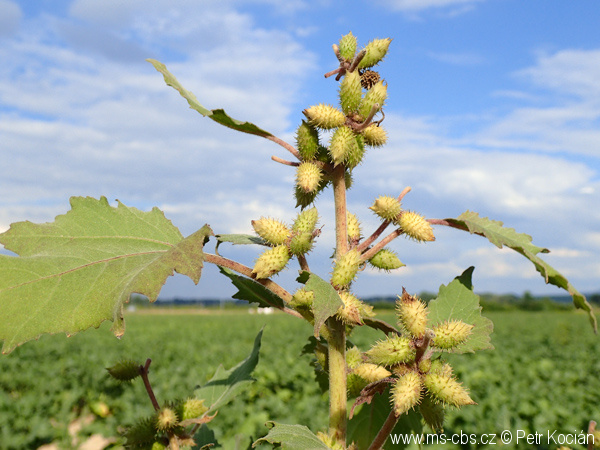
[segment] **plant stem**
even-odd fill
[[[160,406],[155,396],[148,377],[149,367],[151,363],[151,359],[147,359],[145,365],[139,367],[139,371],[145,387],[148,395],[153,406],[156,411],[160,411]]]
[[[397,422],[398,418],[395,414],[393,409],[391,410],[384,424],[373,441],[371,445],[368,450],[380,450],[389,436]]]
[[[330,434],[344,449],[346,445],[347,411],[347,380],[345,354],[346,340],[345,325],[334,317],[330,317],[327,322],[329,331],[328,342],[328,351],[330,410],[329,422]],[[339,165],[333,169],[333,184],[335,211],[336,233],[336,258],[343,256],[348,250],[345,169],[344,165]]]
[[[301,160],[301,158],[300,154],[296,148],[290,144],[275,136],[271,135],[267,136],[266,135],[266,139],[270,140],[278,144],[287,150],[298,159]]]
[[[347,222],[346,190],[345,177],[345,170],[343,165],[337,165],[333,171],[333,184],[335,211],[336,235],[336,258],[339,258],[348,251]]]
[[[329,427],[331,436],[340,444],[345,448],[346,442],[347,414],[347,380],[345,354],[346,341],[345,326],[342,322],[331,316],[328,320],[328,327],[329,333],[328,342],[329,390],[330,398]]]

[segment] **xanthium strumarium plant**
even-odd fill
[[[207,110],[159,61],[149,60],[168,85],[176,89],[197,112],[231,129],[269,139],[287,150],[297,161],[272,156],[273,160],[296,170],[293,194],[299,212],[290,225],[277,218],[260,217],[251,222],[255,235],[214,234],[208,225],[185,238],[157,207],[146,213],[119,203],[113,208],[106,199],[72,197],[70,211],[45,224],[16,223],[0,236],[0,243],[18,257],[0,255],[0,333],[4,353],[45,333],[64,332],[71,335],[111,319],[117,337],[125,331],[122,308],[134,292],[155,301],[165,280],[176,271],[198,283],[204,263],[216,264],[240,291],[233,297],[274,308],[312,323],[314,334],[305,348],[316,356],[316,370],[329,381],[329,428],[315,433],[304,426],[270,422],[268,434],[254,443],[280,444],[285,448],[339,449],[380,449],[391,432],[420,432],[407,417],[417,415],[436,432],[442,429],[445,409],[476,404],[443,357],[445,352],[462,353],[492,348],[490,340],[493,324],[482,316],[478,298],[471,285],[472,266],[439,290],[438,297],[427,304],[404,290],[397,300],[397,327],[376,319],[373,310],[352,292],[352,284],[365,264],[387,272],[405,266],[388,244],[402,236],[424,244],[435,240],[433,226],[446,226],[482,236],[498,247],[510,247],[531,261],[547,282],[569,291],[576,307],[587,311],[594,331],[597,324],[590,305],[569,281],[537,255],[549,250],[531,244],[531,237],[468,210],[456,218],[432,219],[402,207],[403,198],[410,192],[409,186],[396,196],[382,195],[374,199],[369,211],[380,219],[382,225],[369,233],[362,229],[357,212],[348,212],[346,195],[353,182],[353,169],[362,162],[367,151],[386,145],[388,135],[383,125],[388,84],[375,69],[387,53],[392,39],[375,39],[359,50],[356,37],[349,32],[333,48],[339,66],[324,76],[339,81],[339,106],[319,104],[306,108],[293,145],[251,123],[232,119],[223,109]],[[196,433],[214,419],[216,411],[252,382],[251,373],[258,362],[261,332],[249,357],[231,370],[219,368],[211,381],[195,390],[188,400],[157,402],[148,379],[149,359],[145,365],[130,361],[118,363],[108,370],[114,378],[127,381],[141,376],[155,411],[125,433],[127,447],[157,448],[212,444]],[[335,209],[335,250],[331,275],[323,278],[310,270],[308,255],[320,235],[319,214],[315,205],[318,195],[332,186]],[[204,248],[210,238],[222,243],[264,246],[252,268]],[[346,339],[356,326],[367,326],[381,331],[385,337],[363,352]],[[298,287],[290,291],[273,279],[295,259],[299,265]],[[357,397],[350,412],[346,411],[348,396]],[[385,420],[361,420],[378,416]],[[394,230],[383,236],[389,226]]]

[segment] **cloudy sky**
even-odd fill
[[[456,217],[469,208],[533,236],[535,244],[551,249],[547,261],[565,274],[582,293],[600,291],[600,65],[600,1],[552,2],[542,0],[373,0],[369,2],[248,0],[128,0],[0,0],[0,232],[16,221],[46,222],[67,211],[70,195],[100,196],[145,210],[158,205],[186,236],[208,222],[216,233],[251,233],[250,220],[269,215],[290,222],[296,214],[291,196],[294,170],[271,161],[271,155],[288,158],[286,151],[267,140],[226,129],[194,112],[144,59],[160,59],[207,108],[224,108],[232,117],[250,121],[292,143],[302,109],[319,102],[336,103],[337,82],[322,75],[337,66],[331,45],[351,30],[363,45],[373,38],[393,37],[389,54],[378,68],[390,87],[384,123],[390,137],[387,147],[370,151],[364,163],[355,170],[355,185],[348,193],[350,210],[359,216],[368,235],[379,223],[367,208],[378,195],[398,195],[406,185],[413,187],[403,206],[434,218]],[[360,296],[398,294],[404,285],[410,292],[433,291],[475,264],[474,284],[477,291],[560,294],[560,289],[546,285],[530,263],[510,250],[499,250],[481,238],[455,230],[436,228],[437,242],[420,245],[400,238],[391,245],[408,266],[388,275],[365,270],[354,288]],[[173,277],[163,289],[163,297],[228,297],[236,290],[209,267],[198,287],[182,277]],[[316,202],[325,225],[318,247],[308,258],[312,269],[327,278],[333,245],[332,196],[328,191]],[[221,246],[221,253],[251,265],[260,249]],[[296,265],[276,280],[292,289]]]

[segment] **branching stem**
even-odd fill
[[[377,228],[373,234],[366,239],[357,246],[357,248],[361,253],[370,246],[385,230],[389,225],[392,221],[386,220]],[[400,203],[406,195],[411,191],[411,187],[409,186],[403,189],[403,190],[397,198]]]
[[[373,441],[371,445],[368,450],[380,450],[383,446],[394,428],[399,418],[395,414],[393,408],[389,414],[385,422]]]
[[[296,167],[300,165],[300,163],[298,162],[294,162],[286,160],[283,159],[274,155],[270,158],[274,161],[280,163],[284,165],[292,166]]]
[[[266,135],[266,139],[270,140],[278,144],[287,150],[299,160],[301,160],[301,157],[298,151],[295,147],[279,138],[275,136],[271,135],[267,136]]]
[[[361,256],[361,261],[366,261],[370,259],[379,251],[385,247],[389,243],[396,238],[404,233],[404,232],[400,227],[388,235],[383,239],[371,248],[363,253]]]
[[[237,262],[218,255],[208,253],[204,253],[204,261],[220,266],[228,268],[245,276],[262,285],[279,297],[282,298],[285,303],[290,303],[292,296],[288,291],[276,283],[269,279],[257,279],[253,278],[252,269],[249,267]],[[286,313],[299,318],[304,317],[299,313],[291,308],[285,307],[281,308],[276,305],[272,305],[272,306],[281,310]]]

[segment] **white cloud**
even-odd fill
[[[23,14],[18,4],[9,0],[0,0],[0,38],[10,36],[19,29]]]
[[[600,50],[563,50],[550,55],[538,55],[535,65],[518,71],[514,74],[517,79],[528,82],[534,89],[534,93],[522,93],[522,100],[529,104],[518,107],[481,130],[471,138],[476,145],[550,152],[563,152],[598,157],[598,143],[600,139],[600,86],[598,82],[600,78]],[[536,91],[542,91],[545,95],[535,95]],[[517,98],[513,91],[512,97]]]
[[[472,9],[477,3],[480,3],[485,0],[383,0],[390,8],[408,14],[409,17],[418,18],[414,14],[430,10],[443,10],[446,16],[452,16],[464,13]]]
[[[515,75],[530,81],[537,86],[546,88],[556,92],[574,95],[583,99],[596,101],[600,100],[600,54],[600,49],[587,50],[571,49],[558,51],[553,54],[538,54],[536,65],[516,72]]]

